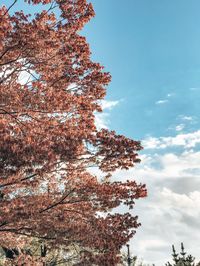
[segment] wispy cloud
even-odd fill
[[[193,191],[187,194],[181,193],[176,193],[174,192],[170,189],[164,187],[161,192],[162,199],[167,202],[167,204],[171,205],[172,208],[175,207],[182,211],[182,213],[184,212],[188,215],[195,217],[200,216],[200,191]],[[193,207],[195,206],[196,208]]]
[[[97,129],[101,130],[99,129],[105,128],[103,129],[108,129],[109,125],[109,114],[107,113],[96,113],[95,116],[95,124],[97,128]]]
[[[196,116],[182,115],[178,115],[176,118],[176,124],[173,124],[168,127],[169,132],[170,131],[171,131],[175,132],[173,131],[179,132],[180,135],[180,132],[186,132],[192,128],[190,127],[193,127],[196,123],[197,125],[198,119]]]
[[[143,139],[143,144],[144,148],[149,149],[163,149],[176,146],[182,146],[185,148],[193,148],[198,144],[200,143],[200,130],[198,130],[196,131],[191,133],[183,134],[179,134],[173,137],[163,137],[157,138],[153,137],[149,137],[144,140]]]
[[[180,118],[185,121],[193,121],[193,117],[189,116],[181,116]]]
[[[100,104],[103,110],[110,110],[114,107],[119,104],[120,101],[114,101],[102,100]]]
[[[177,131],[182,131],[185,127],[185,125],[184,124],[180,124],[176,126],[175,129]]]
[[[100,103],[100,104],[102,108],[103,112],[95,114],[95,122],[96,126],[99,130],[103,128],[109,128],[109,122],[110,124],[109,117],[110,116],[109,111],[111,110],[117,105],[118,105],[120,101],[114,101],[102,100]]]
[[[200,132],[198,131],[189,134],[181,135],[185,142],[182,151],[171,152],[169,149],[163,150],[161,143],[166,138],[152,138],[154,142],[152,150],[144,150],[146,153],[141,156],[142,161],[141,164],[127,171],[117,171],[114,177],[119,180],[123,177],[125,179],[132,179],[133,176],[139,184],[141,182],[147,184],[148,192],[148,198],[137,201],[133,214],[139,216],[139,220],[143,225],[139,228],[135,236],[131,241],[131,250],[132,254],[142,257],[146,263],[154,263],[157,265],[164,265],[169,259],[169,255],[171,251],[171,245],[175,244],[179,249],[181,241],[185,243],[187,251],[191,253],[198,259],[200,259],[200,248],[198,244],[200,235],[199,231],[200,209],[200,152],[191,149],[187,150],[188,143],[193,137],[198,135]],[[175,137],[168,137],[173,140],[180,137],[180,134]],[[167,145],[165,140],[163,145]],[[172,145],[173,141],[169,143]],[[186,140],[188,136],[188,142]]]
[[[163,98],[165,99],[161,99],[155,102],[156,105],[160,105],[165,104],[169,102],[169,98],[173,97],[174,95],[174,93],[169,93],[166,95],[167,96]]]
[[[158,105],[164,104],[169,102],[168,101],[167,99],[166,99],[164,100],[159,100],[154,103]]]

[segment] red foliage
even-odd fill
[[[0,220],[0,241],[2,246],[11,247],[22,245],[32,237],[36,237],[47,240],[49,244],[56,246],[75,243],[93,252],[86,252],[80,265],[86,261],[98,265],[116,265],[120,248],[127,242],[134,233],[134,229],[138,227],[137,218],[128,214],[105,214],[111,209],[122,204],[133,207],[135,199],[146,196],[146,190],[144,185],[137,185],[134,181],[120,182],[102,181],[88,170],[93,166],[101,170],[104,175],[110,174],[117,169],[127,169],[139,161],[136,153],[142,148],[139,142],[128,139],[107,130],[98,131],[94,123],[95,118],[94,111],[100,111],[99,101],[105,97],[105,87],[110,81],[110,74],[103,71],[103,67],[99,64],[91,61],[89,46],[84,37],[78,33],[94,14],[93,7],[84,0],[42,0],[27,0],[28,4],[50,4],[47,8],[38,13],[33,17],[25,14],[21,11],[10,15],[10,10],[14,7],[0,7],[0,170],[0,187],[1,191]]]

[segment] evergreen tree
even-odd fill
[[[172,265],[169,261],[167,264],[164,265],[169,266],[200,266],[200,263],[196,264],[195,263],[195,258],[191,255],[187,255],[187,253],[185,251],[183,243],[181,243],[181,252],[179,253],[176,252],[174,245],[172,245],[172,258],[173,262]]]

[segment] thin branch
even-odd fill
[[[12,185],[18,184],[19,182],[27,180],[32,178],[33,177],[39,175],[35,173],[36,174],[33,174],[27,177],[23,178],[20,179],[15,181],[16,182],[10,182],[0,185],[0,188],[2,188]]]
[[[17,61],[18,61],[21,55],[21,54],[15,59],[13,59],[4,63],[0,63],[0,66],[3,66],[8,65]]]
[[[73,189],[59,200],[59,201],[55,203],[40,211],[39,213],[42,213],[46,211],[55,207],[63,202],[69,195],[75,191],[75,188]]]
[[[13,4],[10,5],[10,6],[3,15],[4,16],[8,13],[11,8],[16,4],[17,0],[14,0]]]
[[[57,7],[59,6],[57,5],[56,4],[54,0],[51,4],[51,5],[48,10],[45,11],[40,18],[41,19],[42,18],[52,10],[56,8]]]
[[[0,227],[2,227],[8,224],[7,220],[6,222],[5,220],[1,225],[0,223]]]

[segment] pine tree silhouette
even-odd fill
[[[185,251],[183,243],[181,243],[181,250],[180,254],[176,253],[176,251],[174,245],[172,245],[172,256],[173,264],[172,264],[168,262],[168,263],[164,265],[166,266],[200,266],[200,263],[196,264],[195,263],[195,258],[191,255],[187,255],[187,253]]]

